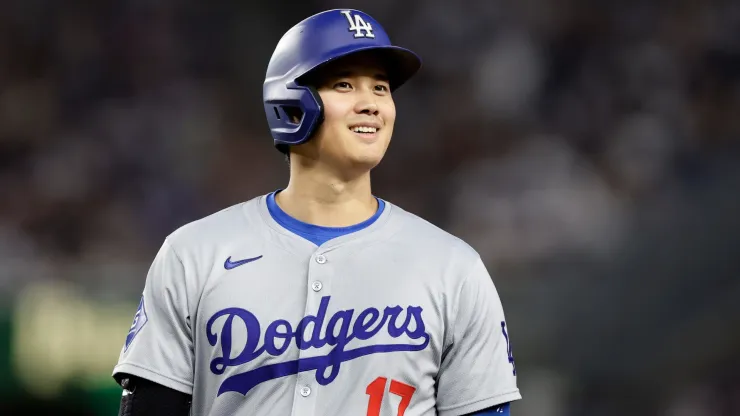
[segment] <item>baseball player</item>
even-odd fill
[[[167,237],[149,270],[140,304],[112,375],[124,388],[120,415],[368,416],[467,415],[509,415],[508,402],[520,399],[509,331],[497,291],[479,255],[468,244],[372,193],[369,173],[382,160],[390,141],[396,116],[392,94],[421,68],[421,60],[411,51],[392,45],[382,26],[370,16],[358,10],[331,10],[311,16],[290,29],[279,42],[268,65],[263,91],[266,116],[275,146],[289,158],[290,178],[286,188],[246,201],[184,226]]]

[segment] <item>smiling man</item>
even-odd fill
[[[138,310],[113,375],[124,388],[120,415],[301,415],[312,416],[509,415],[509,402],[520,399],[508,328],[497,290],[478,253],[466,243],[397,206],[372,194],[370,172],[381,162],[391,141],[396,115],[393,93],[419,70],[422,61],[411,51],[392,45],[382,27],[371,16],[356,10],[330,10],[305,19],[286,33],[278,44],[267,69],[263,101],[275,147],[289,159],[290,178],[286,188],[244,202],[182,227],[166,238],[150,269]]]

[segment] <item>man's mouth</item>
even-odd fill
[[[350,128],[353,132],[363,134],[372,134],[376,133],[379,129],[380,128],[368,126],[356,126],[351,128]]]

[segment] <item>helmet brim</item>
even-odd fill
[[[394,91],[403,85],[419,71],[422,65],[420,57],[409,49],[391,45],[381,46],[375,45],[369,46],[351,47],[344,51],[336,51],[331,58],[321,62],[310,69],[302,76],[296,80],[298,84],[303,84],[303,81],[310,78],[329,64],[348,57],[363,53],[372,53],[378,55],[382,63],[386,68],[389,79],[390,89]]]

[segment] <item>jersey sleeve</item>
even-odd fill
[[[194,357],[193,352],[193,340],[190,321],[187,279],[185,267],[168,240],[164,241],[148,272],[143,293],[131,327],[113,372],[114,377],[122,373],[134,375],[154,382],[187,394],[192,394]]]
[[[455,416],[467,414],[521,398],[517,385],[515,364],[511,350],[511,341],[501,302],[493,282],[481,259],[477,257],[473,267],[466,275],[458,296],[452,319],[452,344],[448,346],[443,356],[437,383],[437,409],[440,416]]]

